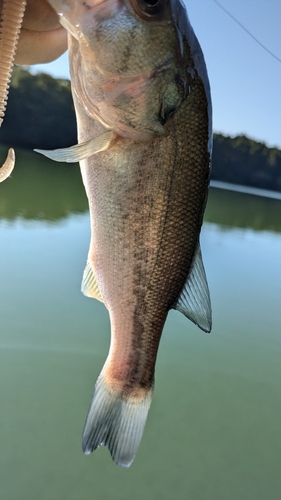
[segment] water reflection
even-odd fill
[[[70,213],[85,213],[88,209],[88,204],[81,178],[79,167],[77,164],[61,164],[53,162],[33,152],[27,151],[16,150],[16,166],[10,179],[6,180],[1,186],[0,195],[0,219],[12,220],[17,218],[53,221],[67,217]],[[0,160],[2,164],[6,156],[7,148],[0,147]]]
[[[56,163],[33,152],[18,150],[16,167],[11,178],[1,185],[0,196],[0,219],[12,220],[18,218],[40,220],[55,221],[66,217],[73,213],[85,213],[88,209],[88,204],[78,165]],[[211,187],[204,221],[213,222],[222,227],[250,228],[256,231],[262,231],[267,230],[281,233],[281,220],[280,213],[281,201],[265,197],[214,188]],[[4,161],[6,153],[6,148],[0,148],[0,161]]]
[[[89,243],[89,222],[87,202],[77,166],[56,164],[30,153],[18,153],[19,160],[14,173],[0,188],[0,218],[14,220],[12,224],[0,219],[1,252],[0,267],[0,377],[1,384],[0,439],[1,443],[0,464],[1,500],[91,500],[95,499],[176,500],[259,500],[279,498],[281,489],[280,468],[281,444],[279,439],[281,406],[280,395],[281,367],[280,309],[281,271],[280,201],[219,190],[211,188],[202,237],[202,247],[211,293],[214,318],[212,335],[205,334],[178,312],[172,310],[166,323],[157,362],[155,395],[142,442],[135,462],[130,470],[121,470],[112,463],[107,450],[103,449],[86,458],[81,453],[80,435],[94,384],[108,352],[110,327],[108,313],[100,302],[85,298],[79,291]]]
[[[268,231],[281,232],[281,201],[277,199],[273,199],[265,197],[252,195],[233,191],[224,190],[216,188],[211,188],[205,214],[205,221],[210,222],[214,222],[218,225],[224,227],[229,227],[248,228],[257,231]]]

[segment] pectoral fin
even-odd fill
[[[177,302],[174,304],[173,308],[180,311],[189,319],[205,332],[210,332],[212,327],[212,317],[210,297],[209,290],[201,253],[200,245],[198,244],[197,250],[195,254],[191,270],[186,283]]]
[[[83,276],[81,288],[82,293],[86,296],[97,299],[98,300],[102,302],[103,302],[100,294],[93,268],[90,261],[88,260],[84,271]]]
[[[90,140],[80,144],[67,148],[52,150],[47,150],[35,149],[34,151],[39,153],[55,161],[60,162],[74,163],[87,158],[97,153],[107,150],[109,147],[115,134],[111,131],[106,131],[100,135]]]

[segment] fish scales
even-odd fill
[[[114,385],[118,379],[122,387],[149,387],[153,384],[154,369],[158,346],[166,317],[180,293],[186,280],[198,241],[209,178],[208,123],[205,92],[202,81],[198,78],[196,89],[168,124],[165,139],[157,138],[148,146],[140,143],[134,144],[134,150],[128,141],[118,144],[94,159],[82,167],[84,182],[87,188],[91,213],[91,226],[93,242],[89,256],[94,268],[103,301],[110,312],[112,345],[105,371]],[[129,164],[131,169],[129,177],[123,175]]]
[[[101,445],[107,446],[116,464],[128,467],[133,460],[140,443],[152,397],[156,357],[163,328],[170,308],[178,309],[203,330],[211,331],[211,310],[209,294],[199,243],[199,238],[207,196],[210,172],[211,134],[211,109],[209,84],[203,55],[180,0],[158,0],[152,3],[145,0],[89,0],[85,3],[78,0],[49,0],[60,16],[61,22],[69,32],[69,51],[73,97],[77,116],[79,144],[69,149],[42,153],[58,161],[80,161],[82,175],[89,202],[91,226],[91,242],[81,290],[87,295],[102,301],[109,311],[111,326],[111,342],[108,356],[97,382],[83,433],[83,451],[88,454]]]

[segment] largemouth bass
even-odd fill
[[[210,171],[211,131],[211,104],[208,77],[202,52],[181,0],[50,0],[69,36],[69,53],[73,98],[77,115],[79,144],[72,148],[43,153],[59,161],[80,161],[82,175],[89,202],[91,225],[91,243],[81,289],[86,295],[101,300],[109,311],[111,326],[111,342],[109,354],[97,382],[83,433],[83,450],[88,454],[101,445],[107,446],[115,463],[128,467],[133,460],[142,436],[153,392],[155,364],[161,335],[169,309],[178,309],[203,330],[209,332],[211,328],[211,310],[209,292],[199,244],[199,237],[207,195]]]

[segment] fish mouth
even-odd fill
[[[112,4],[113,2],[117,3],[116,0],[91,0],[91,5],[88,5],[87,2],[83,2],[86,10],[89,11],[93,10],[103,4],[111,2]]]
[[[90,6],[87,2],[83,2],[84,6],[88,13],[93,13],[95,17],[95,22],[99,23],[99,20],[109,16],[111,17],[114,16],[114,11],[119,8],[119,0],[90,0]]]

